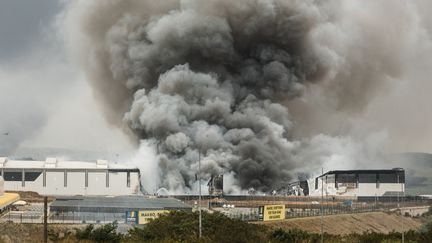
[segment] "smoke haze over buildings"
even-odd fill
[[[253,188],[262,191],[272,190],[305,173],[315,173],[322,166],[331,169],[378,165],[385,153],[411,150],[432,151],[432,135],[427,132],[431,125],[426,122],[432,115],[428,105],[431,101],[428,91],[432,86],[428,79],[432,56],[430,6],[429,1],[377,0],[242,0],[238,1],[220,0],[172,0],[157,2],[148,0],[119,0],[107,1],[86,0],[65,2],[56,20],[56,31],[65,41],[65,51],[84,72],[100,108],[90,105],[87,114],[98,117],[100,111],[107,120],[128,135],[137,145],[137,154],[131,161],[141,168],[147,191],[153,192],[159,187],[165,187],[172,192],[182,192],[196,188],[195,176],[198,165],[198,153],[202,154],[203,178],[210,178],[210,174],[225,173],[233,192]],[[54,137],[48,132],[54,127],[58,131],[63,130],[65,117],[78,117],[65,111],[45,134],[32,139],[40,144]],[[118,144],[129,143],[122,135],[111,133],[106,129],[99,133],[118,138]],[[80,83],[76,92],[77,97],[84,93],[91,101],[87,86]],[[64,106],[74,110],[87,105],[72,100]],[[53,118],[43,115],[40,119],[42,125],[52,124]],[[105,122],[101,121],[87,124],[89,129]]]
[[[104,158],[107,150],[123,155],[124,151],[129,149],[128,138],[115,127],[108,125],[95,102],[88,84],[83,76],[81,71],[69,61],[64,43],[61,28],[62,23],[61,14],[65,6],[56,0],[24,1],[18,1],[0,0],[0,111],[1,115],[0,124],[0,156],[35,158],[44,160],[48,156],[60,156],[75,159],[91,157],[93,159]]]
[[[357,144],[350,136],[358,127],[345,121],[365,111],[374,98],[402,79],[417,55],[429,44],[429,37],[418,11],[418,5],[404,1],[297,1],[226,1],[222,0],[190,1],[165,1],[161,4],[153,1],[113,1],[109,2],[87,1],[70,5],[67,20],[73,36],[79,40],[80,60],[86,68],[91,84],[113,123],[127,123],[137,139],[152,143],[156,148],[160,185],[177,192],[193,185],[199,151],[203,154],[203,170],[206,177],[213,173],[232,173],[237,185],[243,189],[251,187],[264,191],[279,186],[295,176],[299,168],[312,168],[320,165],[320,158],[326,158],[339,148],[341,154],[354,153],[341,158],[340,162],[356,164],[361,156],[370,161],[379,154],[387,135],[383,133],[362,136],[373,141]],[[342,137],[319,135],[328,130]]]

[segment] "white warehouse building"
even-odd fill
[[[304,196],[330,196],[335,197],[339,196],[344,197],[356,197],[357,199],[368,200],[375,200],[379,199],[386,200],[391,200],[400,196],[405,196],[405,171],[400,168],[395,168],[393,169],[380,169],[358,170],[336,170],[327,172],[315,178],[308,180],[296,181],[288,184],[287,189],[287,195]]]
[[[320,196],[322,192],[326,196],[337,196],[360,197],[391,197],[404,196],[405,190],[405,171],[400,168],[393,168],[395,169],[379,170],[342,170],[330,171],[317,177],[313,181],[309,181],[309,192],[311,196]]]
[[[26,160],[12,160],[6,157],[0,157],[0,174],[4,179],[4,189],[8,191],[32,191],[43,195],[137,195],[142,194],[139,169],[135,167],[110,163],[106,160],[98,160],[94,162],[74,161],[63,161],[56,158],[48,158],[44,161]]]

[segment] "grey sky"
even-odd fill
[[[80,72],[68,59],[62,37],[57,25],[61,22],[56,19],[63,9],[65,1],[61,0],[0,0],[0,93],[0,116],[0,156],[12,156],[17,153],[21,156],[33,156],[24,150],[20,151],[23,147],[44,148],[61,148],[76,149],[101,150],[109,147],[113,151],[117,150],[119,146],[110,144],[104,141],[117,141],[112,136],[122,137],[122,133],[109,127],[99,113],[90,89],[87,85],[84,77],[80,77]]]
[[[60,34],[53,26],[54,19],[63,9],[64,0],[0,0],[0,116],[0,156],[4,147],[7,151],[22,144],[27,145],[37,145],[73,147],[74,144],[78,146],[84,142],[99,144],[107,139],[101,139],[102,135],[107,134],[104,138],[112,136],[107,131],[114,129],[103,123],[103,119],[99,116],[101,112],[94,102],[90,88],[85,83],[85,77],[78,79],[80,71],[66,60],[65,53],[66,49],[56,37]],[[414,65],[405,79],[417,81],[415,85],[407,85],[379,97],[379,100],[371,104],[363,119],[373,124],[376,130],[387,129],[397,151],[432,151],[432,139],[430,122],[432,115],[429,106],[431,102],[429,93],[432,85],[429,81],[430,65],[431,61],[430,54],[432,47],[428,47],[421,58],[423,65]],[[429,13],[432,6],[432,0],[415,0],[419,5],[419,20],[432,37],[432,19]],[[304,118],[322,124],[326,121],[320,113],[315,113],[316,119]],[[89,117],[88,120],[97,121],[97,125],[85,123],[83,119],[72,120],[75,117]],[[320,125],[321,132],[329,132],[324,125]],[[338,124],[329,117],[327,123]],[[96,131],[95,127],[104,127],[104,131]],[[93,139],[89,139],[90,131],[94,131]],[[416,109],[411,108],[413,103],[417,104]],[[9,136],[3,136],[5,132],[9,132]],[[51,48],[59,44],[59,48]],[[81,115],[79,111],[87,113]],[[72,140],[71,135],[76,136]]]
[[[50,23],[53,18],[60,10],[61,6],[61,2],[56,0],[0,0],[0,60],[3,61],[23,55],[24,55],[36,45],[40,45],[44,38],[44,26]]]

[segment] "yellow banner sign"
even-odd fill
[[[138,220],[138,224],[146,224],[152,220],[159,217],[161,214],[165,214],[169,212],[168,210],[145,210],[143,211],[139,211]]]
[[[263,220],[265,221],[280,220],[285,219],[285,205],[265,205],[264,208],[264,215]]]

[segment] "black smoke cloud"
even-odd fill
[[[216,173],[232,173],[240,189],[253,187],[263,192],[279,187],[294,177],[295,168],[307,167],[301,153],[306,153],[303,142],[292,139],[296,113],[291,115],[284,104],[299,97],[311,85],[321,85],[324,94],[340,109],[362,107],[381,84],[398,75],[402,67],[402,57],[385,47],[388,39],[381,40],[380,33],[386,24],[365,21],[359,16],[350,17],[350,23],[359,23],[358,29],[346,31],[341,23],[352,6],[341,1],[252,0],[235,1],[221,0],[199,1],[138,1],[87,1],[83,3],[73,3],[69,6],[67,19],[72,29],[81,36],[79,54],[97,96],[103,104],[111,121],[120,124],[126,123],[137,139],[156,141],[159,155],[160,184],[172,190],[181,190],[192,185],[197,168],[198,153],[202,152],[204,177]],[[385,23],[400,17],[389,14]],[[370,8],[379,9],[386,5],[376,4]],[[396,41],[395,46],[403,48],[403,44]],[[404,7],[400,1],[397,6]]]

